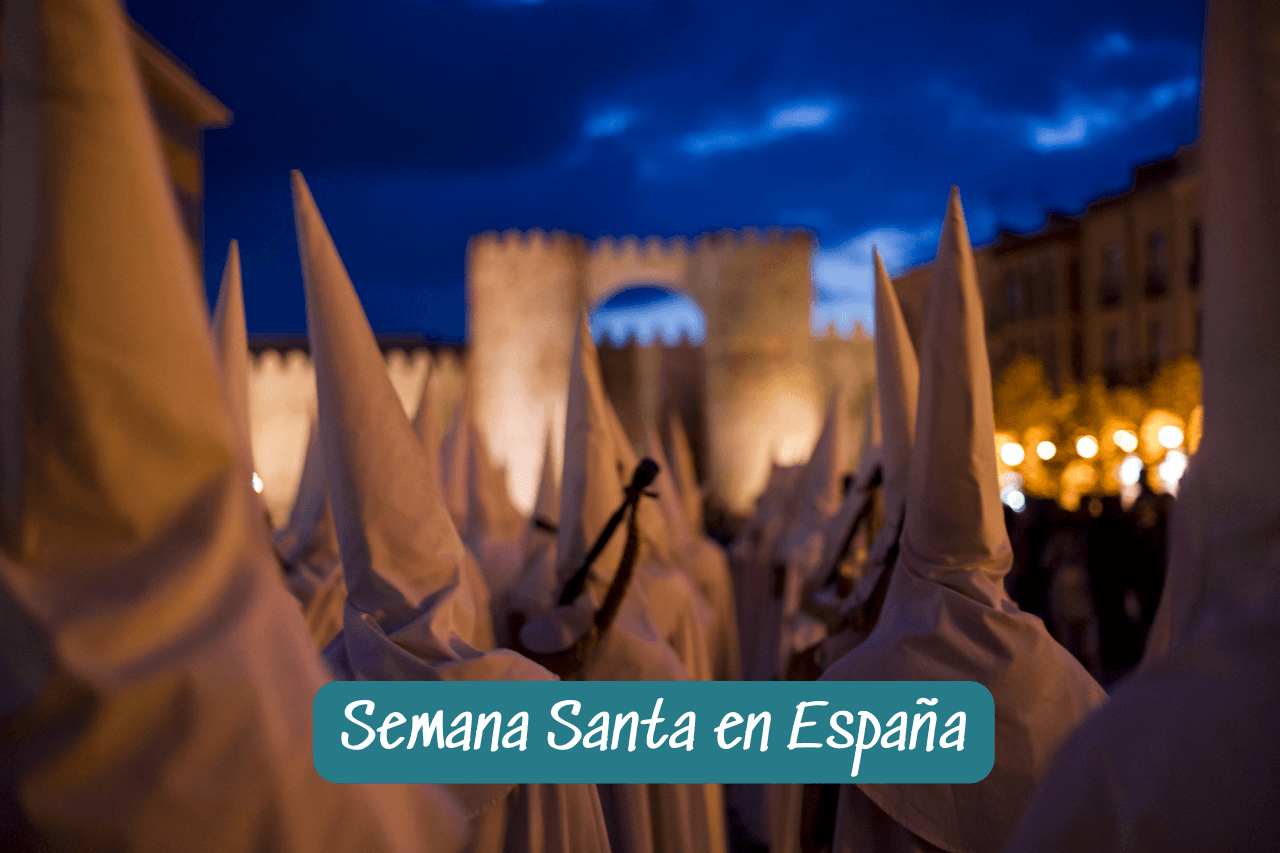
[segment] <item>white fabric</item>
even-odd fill
[[[487,599],[477,594],[484,584],[452,524],[440,490],[436,459],[420,441],[404,412],[356,294],[301,174],[293,173],[295,210],[306,290],[311,351],[316,368],[319,428],[347,587],[343,629],[324,654],[339,677],[364,680],[551,680],[554,675],[508,649],[493,650]],[[474,824],[473,850],[569,850],[558,844],[574,838],[581,851],[609,850],[594,785],[559,785],[545,798],[508,784],[450,786]],[[505,828],[524,827],[533,833],[513,838]]]
[[[694,456],[687,433],[682,421],[677,413],[673,413],[670,420],[669,437],[671,451],[668,458],[675,464],[671,472],[692,528],[698,534],[705,532],[703,497],[694,462]]]
[[[869,550],[866,571],[842,607],[842,613],[847,616],[871,598],[885,568],[885,562],[898,538],[904,516],[910,459],[914,442],[918,407],[920,372],[919,364],[893,284],[877,251],[872,250],[875,272],[875,318],[877,333],[874,341],[877,369],[877,402],[881,420],[881,446],[879,454],[882,473],[881,495],[883,512],[880,529]]]
[[[958,853],[1000,850],[1060,743],[1103,696],[1101,688],[1068,653],[1052,640],[1040,620],[1021,612],[1004,591],[1002,580],[1012,561],[998,492],[991,385],[976,272],[957,193],[953,188],[928,291],[916,430],[909,463],[906,512],[900,547],[879,621],[868,638],[825,671],[822,680],[974,680],[987,686],[996,701],[995,765],[984,781],[969,785],[859,785],[865,795],[906,830],[941,848]],[[847,836],[860,838],[865,826],[846,819],[841,824]]]
[[[461,824],[452,796],[436,786],[335,786],[320,779],[311,761],[311,703],[326,678],[251,508],[248,461],[239,450],[222,388],[207,313],[119,6],[105,0],[16,0],[4,4],[2,260],[0,384],[3,388],[0,481],[0,600],[10,612],[0,623],[0,748],[6,779],[1,799],[32,845],[43,850],[218,851],[409,851],[459,849]]]
[[[624,497],[622,477],[633,470],[622,459],[629,449],[619,442],[618,425],[606,398],[597,355],[583,314],[580,320],[571,361],[556,562],[540,564],[543,571],[557,565],[554,583],[522,582],[520,589],[548,588],[554,597],[582,563],[590,547]],[[616,618],[580,677],[584,680],[688,680],[706,669],[705,657],[699,659],[700,638],[686,602],[671,601],[673,584],[688,579],[653,556],[640,560]],[[613,850],[631,853],[724,853],[727,846],[717,788],[685,785],[601,785],[600,792]],[[584,592],[573,604],[552,606],[532,618],[520,629],[521,644],[534,651],[548,653],[567,648],[585,633],[616,572],[624,545],[625,529],[620,527],[594,564]],[[695,668],[691,673],[681,655]],[[648,536],[659,535],[650,526]]]
[[[820,567],[825,529],[841,503],[843,442],[846,431],[846,406],[844,389],[839,387],[831,396],[821,432],[806,464],[789,524],[774,546],[770,561],[773,573],[781,572],[780,595],[767,597],[756,624],[757,641],[752,663],[744,672],[752,680],[768,680],[784,676],[792,654],[821,640],[824,630],[820,623],[800,611],[803,591]]]
[[[740,676],[740,657],[735,596],[727,558],[722,548],[707,536],[699,534],[693,527],[677,489],[673,473],[655,431],[651,427],[647,435],[650,456],[659,464],[660,471],[653,485],[658,494],[658,504],[666,521],[676,563],[687,572],[710,607],[713,618],[708,626],[708,639],[712,678],[718,680],[737,680]]]
[[[417,616],[431,627],[415,637],[419,652],[441,662],[458,659],[452,648],[453,638],[477,649],[492,648],[493,636],[482,579],[464,550],[433,488],[435,460],[426,454],[407,420],[357,296],[301,174],[293,173],[294,206],[307,300],[308,330],[317,383],[319,440],[347,586],[347,624],[366,613],[385,623],[407,616],[429,600],[430,606]],[[442,590],[453,587],[451,594],[439,595]]]
[[[1203,352],[1204,438],[1181,483],[1171,525],[1168,577],[1143,666],[1070,740],[1038,792],[1009,850],[1273,850],[1280,830],[1279,740],[1273,726],[1280,700],[1280,532],[1278,528],[1280,456],[1268,443],[1280,413],[1276,368],[1280,345],[1274,330],[1280,321],[1280,119],[1280,6],[1246,0],[1210,0],[1206,31],[1200,141],[1204,241]]]

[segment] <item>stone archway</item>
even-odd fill
[[[691,246],[685,239],[603,239],[590,243],[576,235],[536,231],[481,234],[469,241],[467,263],[468,319],[468,377],[473,413],[495,452],[507,466],[512,497],[524,509],[532,504],[544,431],[549,426],[561,446],[569,361],[578,312],[610,293],[636,282],[652,282],[686,294],[701,306],[708,322],[705,349],[707,452],[714,497],[733,513],[746,514],[764,483],[772,458],[799,459],[808,453],[820,427],[821,405],[810,325],[812,236],[803,231],[725,231],[700,237]]]

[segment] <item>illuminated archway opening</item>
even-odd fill
[[[619,346],[632,338],[641,345],[660,344],[675,345],[683,338],[696,345],[704,345],[706,336],[706,317],[701,307],[690,296],[663,286],[640,282],[617,291],[592,307],[589,317],[591,331],[597,345],[607,340]]]

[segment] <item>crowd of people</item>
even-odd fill
[[[1215,0],[1210,11],[1205,67],[1204,439],[1171,513],[1150,495],[1124,515],[1103,501],[1082,525],[1032,512],[1009,528],[998,489],[991,383],[976,270],[958,190],[948,199],[917,353],[883,264],[875,257],[876,398],[857,472],[842,470],[843,400],[836,394],[809,460],[772,469],[752,515],[726,549],[708,536],[689,443],[675,423],[633,447],[610,404],[584,314],[573,343],[563,447],[546,446],[534,511],[519,513],[464,399],[442,437],[428,381],[414,417],[405,414],[355,290],[302,174],[292,174],[292,192],[318,406],[298,497],[285,528],[273,531],[252,484],[243,281],[234,242],[211,317],[188,248],[115,0],[25,0],[5,3],[0,361],[0,848],[18,850],[546,851],[691,853],[751,845],[786,851],[1265,850],[1276,833],[1278,740],[1270,724],[1280,695],[1280,454],[1237,452],[1276,423],[1280,304],[1279,7],[1247,0]],[[995,759],[990,775],[975,784],[841,785],[600,784],[330,785],[311,762],[311,700],[331,680],[953,680],[981,682],[995,698]],[[1137,667],[1110,697],[1101,687]]]

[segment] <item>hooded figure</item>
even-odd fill
[[[549,425],[545,434],[543,458],[535,502],[532,513],[526,524],[521,546],[522,562],[521,574],[503,604],[509,626],[513,617],[524,617],[541,612],[552,604],[558,591],[556,569],[556,542],[558,527],[560,496],[556,475],[552,432]]]
[[[941,849],[961,853],[999,850],[1008,838],[1034,787],[1063,739],[1104,696],[1100,687],[1048,633],[1039,619],[1022,612],[1007,595],[1002,581],[1013,560],[998,490],[990,374],[976,272],[957,191],[953,187],[928,294],[920,369],[919,405],[909,466],[906,509],[897,557],[878,622],[868,638],[825,671],[822,680],[969,680],[985,684],[996,701],[995,767],[983,781],[968,785],[846,785],[841,788],[836,823],[836,850]]]
[[[753,663],[744,672],[750,680],[770,680],[784,675],[793,653],[806,648],[821,640],[824,634],[811,618],[799,618],[802,592],[813,574],[818,570],[823,544],[823,530],[840,507],[843,452],[841,448],[845,431],[845,394],[842,388],[832,392],[823,426],[804,471],[785,531],[776,541],[769,560],[772,571],[770,594],[760,612]]]
[[[469,535],[463,536],[464,544],[478,566],[488,591],[490,617],[498,644],[510,645],[506,630],[505,598],[518,575],[520,567],[519,535],[522,519],[506,497],[504,473],[492,465],[477,430],[469,426],[469,440],[459,445],[469,456],[464,482],[467,486]],[[413,422],[413,429],[431,460],[441,459],[441,443],[437,430],[438,417],[430,377],[428,373]],[[443,480],[439,465],[432,465],[433,488],[443,494]]]
[[[556,570],[553,581],[524,577],[518,587],[523,593],[544,589],[553,593],[519,630],[520,645],[538,654],[554,654],[581,642],[611,588],[624,553],[624,535],[612,536],[594,561],[582,592],[567,604],[557,604],[557,597],[578,571],[624,494],[622,472],[629,476],[634,453],[619,443],[619,431],[604,389],[598,358],[583,314],[574,345],[569,382],[561,496],[555,562],[531,565],[530,571]],[[598,785],[614,853],[688,853],[726,849],[722,810],[711,785]],[[686,602],[668,602],[676,613],[655,613],[650,594],[664,595],[667,587],[653,581],[647,561],[638,559],[614,620],[577,676],[583,680],[688,680],[691,675],[662,628],[688,623]],[[645,539],[640,516],[637,512],[637,535]]]
[[[892,282],[877,251],[873,250],[875,274],[875,318],[876,392],[873,420],[879,420],[879,449],[874,455],[881,472],[881,521],[867,553],[866,566],[851,592],[839,605],[839,618],[846,627],[825,641],[821,656],[824,666],[836,660],[867,636],[874,626],[888,583],[885,574],[896,559],[905,510],[909,467],[915,433],[919,390],[919,365]],[[838,545],[827,552],[824,566],[837,558]],[[835,543],[829,537],[828,546]]]
[[[1207,18],[1201,122],[1205,278],[1203,301],[1203,439],[1180,485],[1172,526],[1169,574],[1142,670],[1115,692],[1106,706],[1080,727],[1045,778],[1008,850],[1273,850],[1280,832],[1276,707],[1280,701],[1280,491],[1280,454],[1258,439],[1273,434],[1277,420],[1280,304],[1280,168],[1280,56],[1280,7],[1243,0],[1211,0]]]
[[[274,534],[275,550],[286,567],[286,578],[292,591],[301,599],[300,589],[305,590],[304,611],[309,632],[320,650],[341,630],[346,588],[341,566],[341,558],[318,437],[318,424],[312,421],[298,488],[287,524]]]
[[[875,276],[875,311],[876,393],[872,397],[859,467],[840,507],[824,531],[820,568],[825,572],[838,571],[839,564],[872,527],[877,487],[885,496],[880,501],[886,513],[865,556],[858,560],[853,579],[865,590],[857,596],[858,588],[840,597],[837,582],[814,592],[809,606],[834,628],[844,626],[794,662],[788,677],[818,672],[866,638],[874,622],[861,617],[846,625],[851,617],[862,615],[855,603],[865,603],[884,569],[886,556],[897,543],[916,411],[918,365],[891,282],[877,252],[873,249]],[[813,820],[805,821],[805,785],[771,785],[770,790],[770,849],[772,853],[792,853],[802,848],[802,834],[830,832],[833,816],[830,811],[816,813]],[[884,420],[890,438],[886,440],[881,421],[880,398],[886,401]],[[881,485],[873,486],[878,471]],[[894,518],[891,529],[885,522]]]
[[[702,492],[697,476],[692,448],[682,420],[677,413],[672,412],[669,424],[669,432],[670,452],[667,456],[673,464],[671,474],[691,527],[696,535],[705,534],[705,527]]]
[[[870,396],[858,469],[848,481],[845,494],[840,506],[823,529],[821,559],[804,592],[804,607],[808,614],[822,622],[829,632],[837,632],[843,627],[840,610],[851,593],[852,586],[868,572],[868,550],[879,530],[882,513],[882,458],[883,454],[878,397],[874,392]]]
[[[519,577],[523,564],[521,547],[526,520],[510,500],[506,482],[506,471],[494,463],[483,436],[473,423],[469,423],[467,492],[468,506],[467,532],[463,540],[479,564],[490,592],[494,626],[501,627],[504,635],[507,618],[504,602]]]
[[[324,652],[336,673],[351,680],[548,680],[554,677],[543,668],[510,650],[487,651],[476,639],[489,613],[469,592],[480,581],[444,507],[435,460],[419,440],[403,410],[357,296],[301,174],[293,172],[293,190],[308,309],[308,328],[316,371],[320,440],[326,461],[347,589],[343,630]],[[607,851],[608,845],[594,785],[507,785],[451,785],[473,825],[472,850]]]
[[[251,498],[251,464],[227,403],[203,299],[119,6],[108,0],[14,0],[3,7],[3,194],[0,198],[0,281],[0,757],[0,847],[6,850],[257,851],[459,850],[462,826],[454,798],[441,786],[338,786],[322,781],[312,764],[310,718],[313,695],[327,680],[262,531],[261,508]]]
[[[717,680],[738,680],[740,676],[740,657],[733,583],[725,553],[717,543],[694,529],[682,501],[656,431],[650,428],[646,437],[650,453],[661,469],[654,483],[659,496],[658,503],[666,523],[675,563],[686,570],[711,609],[712,619],[708,627],[708,639],[712,679]]]

